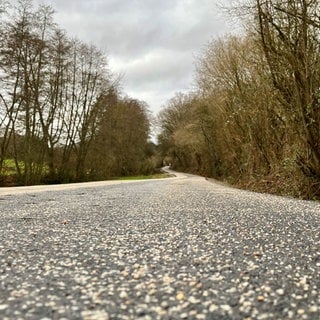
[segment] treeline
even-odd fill
[[[246,33],[241,36],[227,36],[209,43],[196,62],[195,78],[196,82],[196,90],[187,94],[179,94],[170,101],[159,117],[161,131],[159,141],[163,156],[177,169],[198,172],[208,176],[224,179],[236,184],[259,190],[302,197],[311,199],[320,197],[320,18],[320,3],[316,0],[305,1],[301,0],[253,0],[236,8],[237,13],[246,19]]]
[[[0,177],[8,176],[8,160],[14,163],[14,183],[29,185],[35,183],[81,181],[91,179],[103,179],[115,176],[135,174],[148,170],[151,166],[148,160],[152,147],[148,141],[150,128],[147,106],[142,102],[128,98],[124,98],[119,94],[118,85],[108,67],[105,55],[96,47],[71,38],[54,22],[53,11],[50,6],[40,6],[34,10],[31,0],[23,0],[15,7],[0,7],[1,22],[0,30]]]

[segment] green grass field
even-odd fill
[[[155,179],[159,179],[172,177],[173,176],[167,173],[156,173],[158,174],[148,175],[140,175],[136,176],[120,177],[119,177],[114,180],[140,180]]]
[[[10,181],[9,185],[10,184],[15,180],[15,176],[17,175],[17,171],[16,166],[14,159],[5,159],[3,163],[3,166],[1,175],[3,179],[3,181],[6,181],[5,184],[9,181]],[[116,177],[110,180],[142,180],[159,179],[168,178],[173,176],[167,173],[162,173],[160,172],[155,174],[147,175],[126,176],[120,177]],[[19,161],[19,168],[20,166],[22,173],[24,169],[24,163],[21,161]],[[44,171],[46,168],[45,166]]]
[[[3,174],[5,175],[9,175],[16,174],[16,167],[15,163],[13,159],[5,159],[3,163]],[[19,165],[22,170],[23,170],[24,163],[21,161],[19,161]]]

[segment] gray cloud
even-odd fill
[[[124,74],[124,90],[134,98],[145,100],[153,111],[157,112],[162,104],[176,92],[188,90],[192,86],[193,63],[194,57],[209,40],[215,37],[220,36],[230,30],[222,14],[218,11],[214,0],[74,0],[34,0],[35,4],[43,3],[50,4],[56,11],[55,19],[62,28],[66,29],[70,36],[75,36],[86,42],[92,43],[106,52],[113,72]]]

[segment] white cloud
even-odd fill
[[[161,105],[177,91],[184,91],[191,87],[194,57],[210,39],[221,35],[231,29],[215,5],[218,0],[97,0],[34,0],[34,4],[43,3],[52,5],[57,11],[55,19],[60,26],[66,30],[70,36],[76,36],[86,42],[92,43],[107,53],[112,71],[124,74],[124,91],[134,98],[146,101],[154,112],[158,111]]]

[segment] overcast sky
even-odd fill
[[[33,0],[34,5],[41,3],[49,4],[56,10],[55,21],[71,36],[75,36],[87,43],[92,43],[105,52],[109,60],[109,66],[114,73],[124,74],[122,83],[123,91],[133,98],[146,101],[153,112],[157,113],[162,105],[177,92],[186,92],[192,88],[194,64],[195,57],[208,41],[229,32],[233,32],[231,22],[218,7],[218,3],[228,3],[229,0],[90,0]]]

